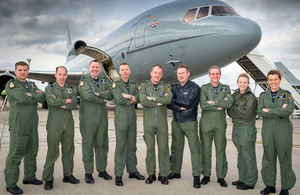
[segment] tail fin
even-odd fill
[[[73,46],[71,40],[69,29],[68,25],[65,27],[66,31],[66,60],[65,64],[66,63],[74,58],[78,55],[73,48]]]
[[[68,25],[65,27],[66,31],[66,55],[70,54],[69,53],[69,50],[72,44],[70,34]]]
[[[300,86],[300,82],[290,71],[282,62],[275,62],[275,65],[277,69],[278,70],[282,71],[285,77],[287,77],[287,79],[290,83],[292,85],[298,87]]]

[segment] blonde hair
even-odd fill
[[[237,83],[240,77],[244,77],[248,79],[248,84],[249,82],[249,75],[246,73],[242,73],[238,76]]]

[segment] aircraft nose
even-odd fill
[[[237,19],[233,25],[232,32],[241,47],[240,49],[250,49],[250,51],[258,45],[261,39],[262,34],[260,26],[255,22],[252,20],[245,18],[240,17],[240,18]]]

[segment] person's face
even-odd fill
[[[121,65],[119,69],[119,74],[120,74],[122,79],[128,80],[131,73],[129,66],[130,65]]]
[[[243,94],[246,90],[250,83],[248,79],[249,78],[243,77],[239,77],[238,81],[237,82],[238,88],[240,89],[240,93]]]
[[[273,90],[274,92],[278,90],[280,86],[281,79],[278,78],[280,77],[276,74],[272,75],[269,75],[268,78],[268,82],[272,92]]]
[[[25,82],[26,82],[26,79],[29,73],[28,67],[25,65],[18,65],[15,71],[16,76],[20,81]]]
[[[61,67],[59,68],[58,69],[56,73],[55,72],[56,81],[60,86],[64,86],[66,80],[68,76],[68,75],[65,68]]]
[[[214,68],[210,70],[210,72],[209,77],[212,84],[218,84],[221,77],[221,74],[219,70],[220,69]]]
[[[156,66],[155,66],[150,73],[151,77],[151,80],[153,84],[158,84],[160,81],[163,75],[163,71],[160,67]]]
[[[190,71],[189,73],[186,68],[179,68],[177,71],[177,78],[180,83],[184,85],[188,80],[190,75]]]
[[[99,76],[101,69],[100,64],[97,62],[92,62],[89,66],[89,71],[92,78],[97,79]]]

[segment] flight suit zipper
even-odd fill
[[[215,125],[216,115],[216,111],[214,111],[214,118],[213,127],[213,131],[214,133]],[[213,100],[212,96],[211,91],[209,91],[210,101],[214,101]]]
[[[128,111],[130,111],[129,116],[130,117],[129,120],[129,127],[131,125],[132,113],[132,106],[130,106],[130,110]],[[131,95],[132,94],[132,90],[131,88],[129,94]],[[131,100],[130,99],[130,101],[131,101]]]

